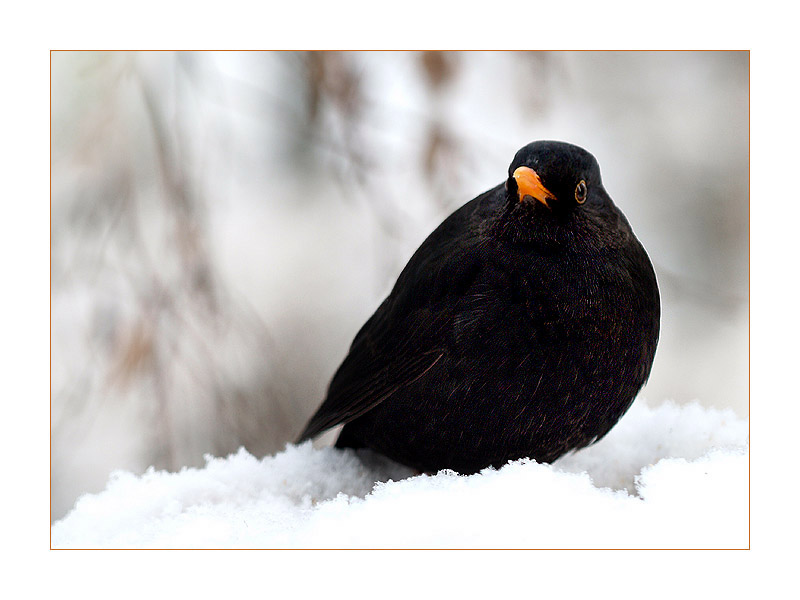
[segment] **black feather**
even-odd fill
[[[329,386],[328,395],[299,438],[308,439],[336,425],[344,425],[337,446],[369,447],[400,462],[429,473],[447,467],[466,474],[524,456],[547,462],[603,437],[625,412],[649,375],[659,334],[660,303],[656,279],[647,254],[604,189],[595,158],[579,147],[557,142],[536,142],[521,149],[510,166],[509,176],[521,165],[535,169],[545,187],[557,197],[546,206],[530,199],[520,201],[513,178],[467,203],[444,221],[412,256],[389,296],[357,334],[349,352]],[[575,202],[574,187],[583,179],[589,192],[584,204]]]

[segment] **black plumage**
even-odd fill
[[[433,472],[446,467],[467,474],[525,456],[546,463],[603,437],[626,411],[649,376],[659,334],[660,303],[655,274],[646,253],[625,218],[604,189],[596,159],[582,148],[561,142],[541,141],[522,147],[511,164],[507,181],[473,199],[449,216],[420,246],[400,275],[390,294],[357,334],[348,353],[329,385],[327,397],[298,439],[307,440],[334,426],[344,424],[336,446],[372,449],[420,471]]]

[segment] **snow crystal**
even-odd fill
[[[332,448],[314,449],[310,441],[259,461],[243,449],[225,459],[208,457],[206,467],[172,473],[149,470],[141,476],[117,471],[101,494],[81,496],[73,510],[51,528],[53,547],[186,548],[307,547],[525,548],[702,547],[748,547],[748,425],[732,412],[668,403],[651,409],[640,399],[606,438],[549,466],[525,459],[467,477],[445,470],[436,475],[416,475],[408,469],[369,452],[342,451]]]

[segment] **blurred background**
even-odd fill
[[[745,52],[188,52],[52,52],[51,57],[51,460],[52,520],[64,516],[81,493],[100,491],[112,470],[176,469],[203,464],[203,454],[225,455],[243,446],[258,457],[279,451],[296,436],[323,397],[328,382],[361,324],[376,308],[417,246],[445,216],[473,197],[502,181],[516,149],[536,139],[558,139],[581,145],[598,157],[606,188],[628,218],[655,265],[662,293],[662,334],[650,381],[639,397],[653,405],[668,399],[748,412],[749,55]]]

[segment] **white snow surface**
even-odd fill
[[[467,477],[446,470],[434,475],[419,475],[370,452],[315,448],[308,442],[259,460],[243,449],[226,458],[207,457],[205,468],[186,468],[177,473],[149,470],[140,476],[115,471],[102,493],[82,496],[70,513],[51,527],[51,543],[54,548],[590,548],[741,548],[749,546],[749,495],[748,424],[731,411],[667,403],[652,408],[640,399],[602,441],[549,465],[523,459]]]

